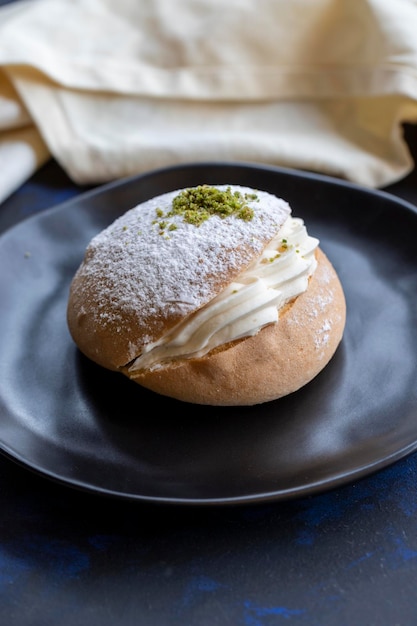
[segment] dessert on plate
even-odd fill
[[[335,270],[300,216],[294,217],[286,201],[268,192],[239,185],[202,185],[165,193],[140,204],[125,213],[92,239],[70,286],[67,311],[68,326],[75,343],[86,356],[103,367],[120,372],[137,383],[160,394],[188,402],[213,405],[251,405],[270,401],[292,393],[313,379],[332,358],[342,338],[345,324],[346,307],[343,289]]]

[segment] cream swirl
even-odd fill
[[[156,369],[176,359],[201,357],[217,347],[235,340],[254,335],[265,326],[277,322],[279,318],[279,310],[287,303],[302,293],[307,289],[309,279],[316,267],[315,251],[320,241],[308,235],[304,222],[301,218],[288,217],[276,236],[264,250],[260,258],[256,259],[238,278],[207,304],[186,319],[158,340],[147,345],[140,356],[135,359],[128,371]]]

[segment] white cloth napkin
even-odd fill
[[[301,168],[334,175],[372,187],[383,186],[406,175],[414,167],[402,134],[402,122],[417,123],[417,0],[178,0],[25,0],[0,8],[0,202],[52,155],[78,184],[94,184],[181,162],[216,160],[239,160]]]

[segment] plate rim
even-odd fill
[[[216,167],[263,171],[291,177],[317,181],[337,187],[345,188],[375,197],[379,197],[403,206],[403,208],[417,214],[417,205],[388,191],[382,189],[369,187],[344,179],[339,178],[326,174],[299,169],[247,161],[217,161],[210,160],[206,161],[180,163],[145,171],[101,184],[91,189],[84,191],[63,201],[17,220],[15,223],[0,229],[0,237],[7,232],[20,224],[62,209],[75,202],[84,201],[112,190],[153,177],[176,172],[183,170],[200,169]]]

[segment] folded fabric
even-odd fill
[[[238,160],[294,167],[330,174],[373,187],[383,186],[406,175],[414,166],[402,134],[402,123],[417,123],[417,4],[416,0],[252,0],[154,0],[26,0],[3,6],[0,14],[0,201],[52,154],[77,184],[94,184],[177,163],[216,160]]]

